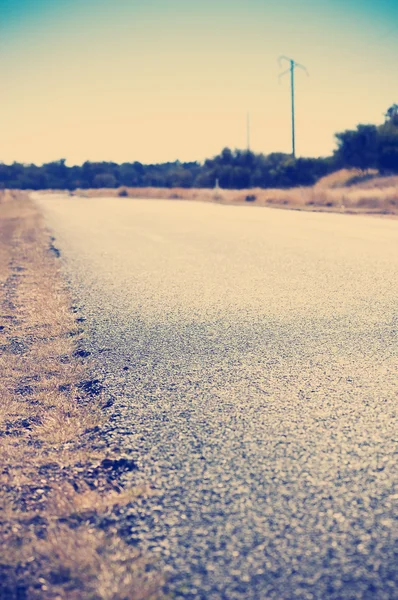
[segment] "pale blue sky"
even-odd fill
[[[276,3],[265,0],[169,0],[0,0],[0,76],[2,83],[0,119],[0,161],[44,162],[63,157],[71,164],[92,160],[134,161],[201,160],[217,153],[225,146],[243,148],[246,144],[246,113],[250,112],[252,149],[258,152],[290,151],[290,99],[288,78],[278,83],[278,55],[289,55],[307,67],[311,77],[297,71],[297,154],[302,155],[327,155],[334,149],[334,133],[362,122],[381,122],[386,108],[398,99],[396,60],[398,45],[398,2],[389,0],[323,0],[282,0]]]

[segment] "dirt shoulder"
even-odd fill
[[[5,600],[56,599],[139,599],[160,598],[161,580],[136,549],[125,544],[117,533],[117,514],[121,507],[134,504],[149,494],[150,490],[134,487],[135,464],[129,457],[108,449],[101,440],[101,428],[105,421],[107,408],[99,381],[91,379],[89,358],[82,348],[82,324],[73,309],[58,266],[59,253],[45,228],[41,215],[25,193],[3,191],[0,195],[0,371],[0,597]]]

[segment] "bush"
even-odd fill
[[[118,196],[121,197],[128,197],[129,195],[127,190],[125,189],[121,189],[120,191],[119,189]]]
[[[256,196],[253,194],[249,195],[248,194],[245,198],[245,201],[248,202],[252,202],[256,200]]]

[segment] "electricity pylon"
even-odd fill
[[[296,62],[292,59],[285,56],[280,56],[278,60],[280,66],[282,66],[282,62],[287,60],[290,64],[290,67],[285,71],[279,75],[279,79],[286,74],[290,72],[291,92],[291,114],[292,136],[292,155],[294,158],[296,153],[295,150],[295,99],[294,76],[294,72],[297,67],[302,69],[308,74],[306,67]]]

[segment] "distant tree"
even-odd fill
[[[101,187],[116,188],[121,186],[138,187],[199,187],[214,188],[217,180],[222,188],[242,189],[255,187],[270,188],[283,188],[312,185],[320,178],[328,173],[343,167],[355,168],[365,171],[371,168],[377,168],[383,173],[398,173],[398,104],[393,104],[386,112],[383,125],[360,124],[354,130],[347,130],[336,134],[337,148],[333,156],[325,158],[294,158],[289,154],[276,152],[266,155],[244,150],[225,148],[217,155],[207,159],[203,163],[193,162],[182,163],[178,161],[156,164],[143,164],[137,161],[118,164],[111,162],[85,162],[80,166],[68,167],[64,158],[40,166],[16,163],[10,165],[0,164],[0,188],[43,189],[51,188],[66,189]]]
[[[180,164],[176,164],[174,168],[168,169],[166,177],[166,187],[175,187],[188,188],[192,187],[193,182],[195,174],[190,168],[186,168]]]
[[[395,126],[398,126],[398,104],[394,104],[386,111],[385,115],[386,119],[386,123],[389,123]]]
[[[42,169],[45,175],[47,183],[47,188],[58,189],[63,189],[69,187],[67,182],[68,178],[68,168],[66,165],[66,159],[61,159],[43,165]]]
[[[338,148],[336,152],[337,161],[341,163],[341,166],[357,168],[364,171],[377,166],[378,133],[376,125],[366,124],[359,124],[355,130],[348,130],[336,134],[338,144]]]
[[[133,163],[122,163],[119,168],[119,182],[121,185],[133,187],[138,187],[142,181],[142,177],[136,168]]]
[[[19,188],[24,189],[28,189],[24,183],[23,179],[25,171],[25,165],[15,162],[8,166],[7,183],[7,187],[13,189],[17,189]]]
[[[377,166],[381,172],[386,174],[391,173],[398,173],[398,105],[394,105],[386,112],[386,120],[384,124],[378,127],[378,147]]]
[[[98,188],[112,188],[117,187],[118,182],[117,181],[114,175],[113,175],[109,173],[101,173],[103,174],[99,174],[95,175],[93,182],[93,187]]]
[[[234,159],[232,151],[228,148],[224,148],[219,156],[215,159],[219,164],[224,165],[230,165],[233,163]]]
[[[9,166],[4,164],[5,163],[0,163],[0,189],[5,189],[3,188],[9,187],[10,177],[10,168]]]
[[[214,171],[203,166],[199,173],[197,174],[193,183],[193,187],[202,188],[214,188],[217,179]]]

